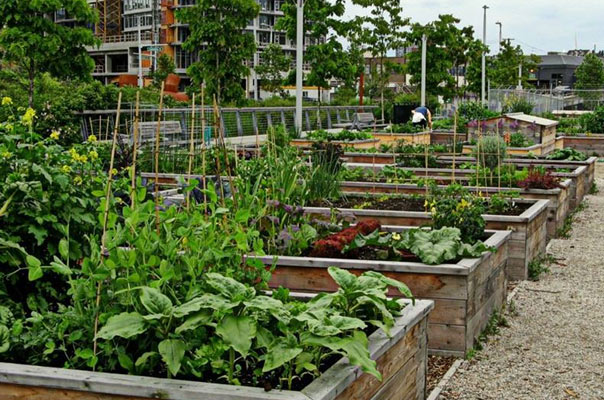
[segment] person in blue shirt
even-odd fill
[[[424,128],[429,127],[430,130],[432,130],[432,116],[430,111],[426,106],[421,106],[412,111],[412,122],[414,126],[421,126]]]

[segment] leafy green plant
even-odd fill
[[[506,157],[507,151],[507,147],[504,140],[500,137],[495,135],[488,135],[490,136],[485,136],[478,140],[473,154],[477,161],[478,165],[493,169],[501,165]]]
[[[584,161],[589,157],[584,153],[576,150],[572,148],[565,148],[561,149],[557,149],[546,157],[547,159],[552,160],[557,160],[578,161]]]
[[[517,132],[516,133],[512,133],[510,136],[509,146],[512,147],[528,147],[534,145],[533,141],[526,138],[523,133]]]
[[[323,141],[348,141],[365,140],[373,138],[372,134],[368,132],[355,132],[347,130],[343,130],[336,133],[323,130],[318,130],[307,133],[307,138],[312,140]]]

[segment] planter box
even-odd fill
[[[396,161],[396,154],[386,153],[355,153],[345,152],[342,158],[343,161],[351,163],[356,163],[379,164],[394,164]]]
[[[0,363],[0,399],[107,400],[161,399],[180,400],[343,400],[412,399],[423,400],[425,396],[427,359],[426,333],[428,315],[434,307],[433,302],[419,300],[414,305],[408,304],[397,319],[389,338],[383,331],[376,331],[368,338],[371,357],[377,361],[378,369],[383,375],[382,382],[362,372],[358,367],[352,366],[343,358],[301,391],[283,391],[275,390],[267,392],[260,388],[135,376],[4,363]]]
[[[375,138],[373,139],[360,140],[352,141],[330,141],[330,143],[341,145],[344,147],[351,147],[359,149],[368,149],[375,148],[379,147],[380,141]],[[290,143],[291,146],[306,148],[310,147],[317,142],[316,140],[304,139],[293,139]]]
[[[558,229],[561,228],[570,210],[570,202],[569,189],[571,185],[571,179],[561,182],[561,188],[547,190],[535,189],[525,190],[518,188],[512,188],[512,190],[517,190],[522,198],[544,200],[549,200],[548,206],[547,233],[548,240],[556,237]],[[428,188],[410,184],[397,184],[365,182],[341,182],[341,188],[343,192],[358,193],[373,193],[425,195]],[[467,187],[472,191],[478,191],[484,196],[488,196],[499,193],[508,188],[486,187]],[[447,186],[440,185],[440,189]]]
[[[512,155],[518,156],[527,155],[530,153],[537,155],[545,155],[555,150],[555,141],[550,144],[535,144],[531,146],[527,147],[507,147],[507,154]],[[471,145],[464,145],[462,153],[467,154],[471,154],[475,152],[477,146]]]
[[[452,131],[431,131],[431,144],[452,144],[455,138],[459,142],[467,142],[467,133],[464,132],[460,133],[458,132],[455,136]]]
[[[490,231],[491,235],[485,243],[498,249],[494,253],[486,252],[480,258],[464,259],[455,264],[429,265],[417,262],[398,262],[277,256],[258,257],[268,266],[276,265],[269,285],[275,288],[281,286],[297,291],[320,292],[338,290],[327,271],[328,266],[335,266],[346,269],[356,274],[369,270],[377,271],[407,284],[412,292],[417,298],[434,300],[435,307],[428,320],[428,348],[431,353],[463,357],[473,346],[476,339],[487,324],[489,318],[494,310],[499,310],[505,300],[507,283],[505,272],[508,254],[508,243],[511,233],[506,231]],[[407,227],[384,227],[384,230],[404,231]],[[394,290],[389,294],[398,295]]]
[[[563,142],[562,146],[572,148],[579,151],[583,152],[589,155],[597,155],[601,157],[604,156],[604,134],[593,134],[589,136],[562,136],[557,138]]]
[[[535,200],[517,199],[516,203],[532,204],[529,208],[518,216],[498,215],[483,214],[486,224],[486,229],[493,230],[511,230],[506,275],[508,280],[528,280],[528,266],[531,261],[546,251],[547,239],[547,230],[548,200]],[[429,212],[377,210],[371,209],[344,209],[340,208],[339,211],[348,214],[352,214],[360,221],[371,219],[376,219],[383,225],[414,226],[428,225],[433,221]],[[330,215],[332,209],[326,208],[305,207],[305,213],[319,216]]]
[[[430,144],[430,132],[410,133],[396,133],[378,132],[372,134],[374,138],[379,140],[381,144],[395,144],[398,142],[403,142],[409,144]]]

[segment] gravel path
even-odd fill
[[[577,214],[570,239],[552,241],[548,251],[556,258],[557,263],[550,266],[550,273],[543,274],[539,282],[523,282],[518,285],[518,292],[505,314],[510,328],[502,328],[477,355],[475,359],[465,363],[452,379],[440,399],[604,399],[604,165],[599,164],[596,181],[601,193],[588,197],[586,210]]]

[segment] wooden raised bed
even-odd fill
[[[473,346],[477,338],[486,325],[493,311],[499,310],[505,299],[507,282],[505,272],[508,255],[508,244],[511,232],[505,231],[489,231],[490,236],[485,243],[496,248],[496,253],[486,252],[479,258],[463,259],[456,264],[428,265],[417,262],[401,262],[274,256],[257,257],[268,266],[276,266],[269,285],[274,288],[281,286],[297,291],[320,292],[338,290],[327,271],[328,266],[335,266],[346,269],[358,275],[367,270],[375,270],[407,284],[417,298],[434,300],[435,307],[428,320],[428,348],[430,353],[463,357]],[[393,231],[402,231],[409,228],[388,226],[382,229]],[[398,295],[394,290],[389,294]]]
[[[525,190],[518,188],[511,188],[511,190],[518,191],[521,198],[545,200],[549,200],[548,207],[547,230],[548,236],[548,240],[556,237],[558,229],[561,228],[570,210],[570,198],[569,194],[571,183],[571,179],[567,179],[560,183],[560,188],[546,190],[536,189]],[[362,182],[341,182],[341,188],[343,192],[356,193],[372,193],[424,195],[427,189],[413,184],[398,184],[384,183]],[[480,192],[481,195],[488,196],[499,193],[508,188],[486,187],[467,187],[473,192]],[[439,185],[438,188],[447,188],[443,185]]]
[[[396,163],[396,154],[390,153],[359,153],[345,152],[342,157],[345,162],[356,163],[381,164],[392,164]]]
[[[486,229],[493,230],[507,230],[511,231],[506,275],[509,280],[528,280],[528,266],[530,262],[541,254],[545,253],[547,242],[547,230],[548,200],[516,199],[516,203],[530,204],[530,207],[518,216],[483,214],[486,224]],[[371,219],[376,219],[383,225],[416,226],[429,225],[432,221],[431,213],[416,211],[397,211],[370,209],[346,209],[338,208],[337,210],[348,215],[352,214],[360,221]],[[305,213],[318,216],[330,215],[332,210],[328,208],[306,207]]]
[[[546,155],[555,150],[555,143],[547,144],[542,144],[538,143],[527,147],[507,147],[507,152],[509,155],[520,156],[527,155],[531,153],[538,156],[541,155]],[[476,150],[476,145],[463,145],[463,154],[473,154]]]
[[[562,133],[558,133],[564,136],[559,136],[557,139],[561,141],[560,146],[565,147],[572,148],[590,155],[597,155],[601,157],[604,156],[604,134],[598,134],[569,136]]]
[[[381,331],[374,332],[369,338],[369,348],[372,359],[377,360],[377,367],[383,376],[382,382],[361,371],[359,367],[351,366],[346,359],[341,359],[317,379],[300,391],[275,390],[267,392],[260,388],[115,374],[4,363],[0,363],[0,399],[107,400],[163,399],[178,400],[343,400],[412,399],[423,400],[425,396],[427,360],[427,317],[434,307],[433,302],[417,300],[415,305],[408,303],[391,331],[391,338]]]
[[[411,133],[398,133],[378,132],[372,134],[374,138],[379,140],[381,144],[395,144],[398,142],[403,142],[409,144],[430,144],[431,137],[429,132]]]
[[[373,138],[374,139],[369,139],[350,141],[330,141],[330,143],[337,144],[346,147],[352,147],[358,149],[369,149],[378,147],[380,143],[379,139]],[[304,139],[294,139],[290,141],[290,145],[297,147],[306,148],[312,147],[313,144],[318,142],[316,140]]]

